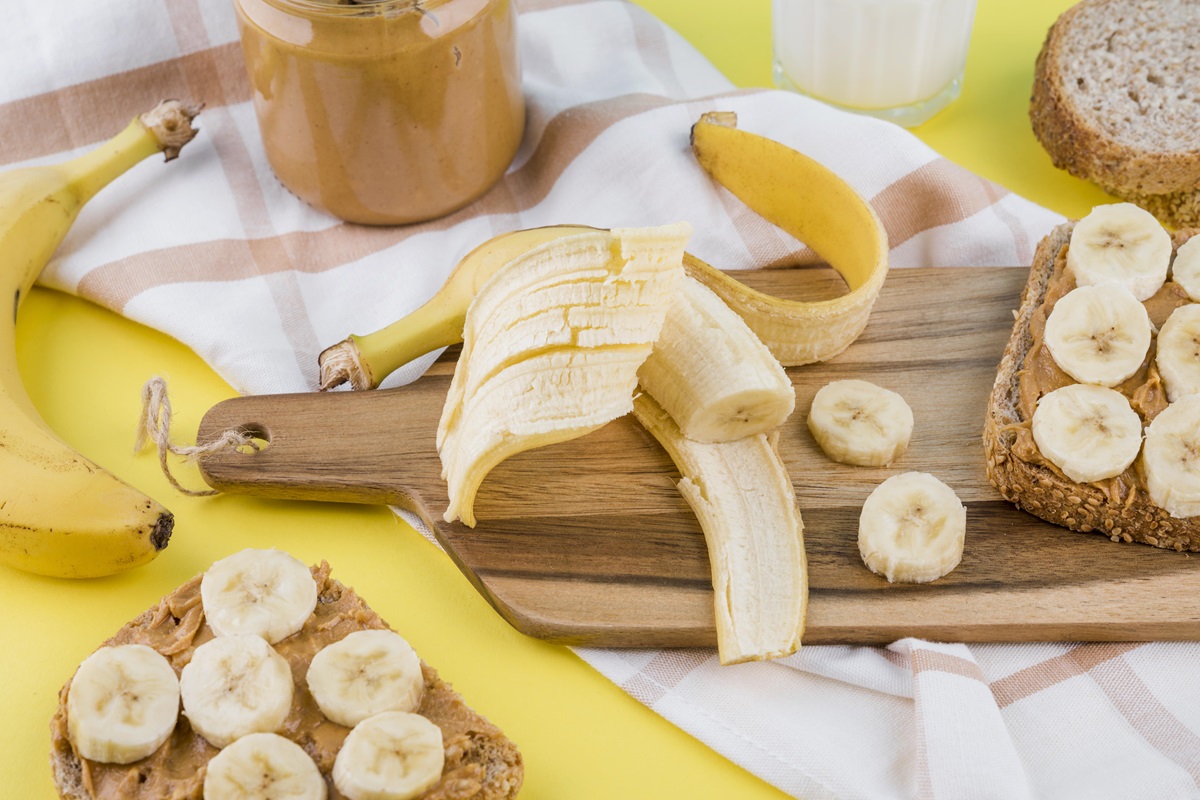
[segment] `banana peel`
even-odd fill
[[[691,144],[698,162],[712,177],[766,219],[808,245],[844,278],[849,290],[846,295],[823,301],[790,301],[759,292],[686,252],[683,264],[688,275],[705,285],[735,310],[780,363],[787,367],[827,360],[842,352],[862,333],[888,272],[888,242],[885,228],[869,204],[831,170],[787,146],[736,128],[736,116],[729,112],[709,112],[692,127]],[[436,295],[411,314],[371,334],[350,336],[319,354],[320,386],[322,391],[348,382],[354,390],[376,388],[391,372],[426,353],[461,342],[466,311],[479,288],[499,270],[528,249],[590,229],[579,225],[565,225],[511,232],[496,237],[465,256]]]

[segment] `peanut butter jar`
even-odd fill
[[[513,0],[381,0],[352,3],[348,0],[236,0],[242,46],[261,134],[271,167],[285,186],[308,203],[348,221],[367,224],[401,224],[427,220],[450,213],[480,196],[504,174],[520,143],[525,120]]]

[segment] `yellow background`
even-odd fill
[[[306,562],[330,560],[336,577],[353,586],[476,706],[520,743],[528,766],[524,800],[714,797],[754,800],[784,795],[725,760],[636,702],[565,649],[525,638],[500,621],[446,557],[382,508],[264,501],[241,497],[195,499],[179,496],[166,484],[152,455],[131,453],[140,387],[154,373],[170,380],[179,439],[190,441],[205,410],[235,393],[190,351],[169,338],[74,298],[39,289],[28,300],[18,327],[20,366],[31,396],[50,424],[76,448],[168,505],[178,517],[172,544],[157,561],[130,574],[85,583],[46,579],[0,568],[0,794],[15,798],[51,798],[47,725],[60,687],[84,657],[117,628],[217,558],[246,546],[285,548]],[[1059,0],[980,0],[962,98],[915,133],[943,155],[1065,215],[1080,216],[1106,195],[1054,169],[1030,133],[1027,112],[1033,62],[1049,24],[1069,3]],[[641,4],[664,19],[741,86],[767,86],[771,79],[770,3],[766,0],[719,3],[712,0],[642,0]]]

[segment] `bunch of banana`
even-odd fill
[[[582,436],[629,412],[639,373],[662,329],[672,288],[682,277],[681,256],[691,227],[676,225],[653,228],[606,231],[592,230],[552,240],[513,259],[481,287],[465,318],[463,352],[459,358],[437,433],[437,443],[450,500],[444,518],[474,526],[473,503],[477,488],[491,468],[518,452]]]
[[[68,447],[42,420],[27,395],[18,372],[15,353],[16,311],[86,202],[111,181],[153,153],[164,152],[168,161],[196,134],[190,123],[198,111],[170,100],[133,120],[125,130],[85,155],[61,164],[20,169],[0,174],[0,293],[12,299],[13,312],[0,327],[0,518],[0,563],[37,573],[60,577],[90,577],[110,574],[148,562],[168,544],[174,518],[165,508]]]

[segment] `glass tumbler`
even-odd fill
[[[869,114],[909,127],[921,124],[954,100],[960,92],[977,0],[773,0],[774,71],[776,84],[848,110]]]

